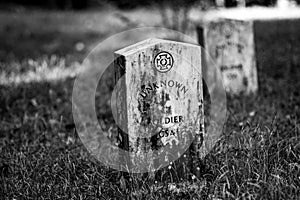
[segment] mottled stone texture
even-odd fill
[[[222,74],[224,86],[229,94],[238,94],[242,93],[247,94],[252,93],[256,93],[258,89],[257,70],[255,52],[253,21],[248,21],[220,18],[207,21],[196,30],[198,30],[199,42],[205,49],[208,53],[206,59],[208,67],[213,67],[215,64]],[[215,75],[209,73],[213,72],[213,70],[206,69],[205,72],[208,77],[212,77]]]
[[[132,172],[155,172],[163,166],[165,171],[170,169],[170,162],[182,157],[180,162],[185,164],[179,164],[176,168],[171,162],[171,170],[175,168],[176,176],[184,177],[188,170],[192,170],[196,166],[193,162],[200,154],[204,133],[203,94],[201,59],[201,50],[200,46],[184,43],[158,39],[149,39],[115,52],[115,62],[117,86],[117,122],[120,128],[121,148],[129,152],[126,167]],[[154,67],[156,62],[162,65],[163,72]],[[167,58],[164,60],[155,60],[162,53],[162,58]],[[165,66],[171,67],[167,72],[163,67]],[[162,174],[158,177],[162,179]],[[168,56],[164,57],[166,53]],[[190,144],[194,141],[193,145]]]

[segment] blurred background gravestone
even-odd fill
[[[253,29],[253,23],[248,21],[242,21],[238,20],[221,18],[222,19],[215,19],[211,21],[207,21],[203,27],[198,28],[199,34],[198,32],[200,44],[210,53],[206,55],[213,57],[211,59],[207,56],[208,63],[208,67],[216,65],[223,75],[223,82],[226,89],[229,93],[238,94],[242,92],[247,94],[256,92],[258,87],[257,82],[257,74],[255,58],[255,51]],[[207,76],[213,76],[212,74]]]
[[[294,44],[298,41],[296,35],[297,30],[295,27],[299,26],[300,13],[298,8],[291,8],[287,13],[285,9],[273,8],[248,8],[246,9],[237,9],[221,10],[213,13],[209,13],[197,22],[198,26],[197,30],[199,43],[203,45],[219,68],[223,75],[224,83],[230,93],[236,94],[242,91],[246,93],[256,92],[258,88],[259,77],[262,72],[272,74],[279,76],[290,76],[300,62],[296,56],[298,51]],[[280,43],[283,48],[275,48],[261,45],[264,41],[275,37],[266,35],[264,29],[273,30],[269,33],[280,34],[282,38],[273,39],[274,46]],[[273,67],[278,65],[278,61],[287,66],[285,68],[279,67]],[[271,58],[270,51],[274,52],[275,57]],[[208,67],[213,64],[208,62]],[[288,55],[283,58],[283,54]]]

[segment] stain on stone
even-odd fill
[[[243,77],[243,84],[247,89],[248,85],[248,81],[247,77]]]

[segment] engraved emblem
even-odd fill
[[[154,66],[156,70],[162,73],[168,72],[173,66],[174,62],[174,60],[171,54],[167,52],[161,52],[157,54],[154,59]]]
[[[234,27],[233,26],[229,24],[225,24],[223,27],[223,34],[224,34],[226,38],[230,38],[233,33],[233,29]]]

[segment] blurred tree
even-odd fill
[[[272,6],[276,5],[277,0],[246,0],[246,6],[265,6],[269,7],[267,6]]]
[[[184,33],[187,29],[189,24],[188,14],[190,10],[192,7],[198,5],[199,9],[203,10],[207,9],[208,6],[209,8],[209,3],[207,2],[212,1],[210,0],[161,0],[153,0],[156,5],[160,11],[162,18],[162,22],[165,27],[180,31]]]
[[[240,6],[244,7],[257,6],[272,6],[276,5],[277,0],[215,0],[215,4],[220,7],[227,7],[227,8]]]
[[[59,9],[63,9],[72,8],[78,10],[82,9],[86,9],[88,5],[88,1],[90,0],[56,0],[56,4]]]
[[[89,2],[93,0],[43,0],[45,1],[37,0],[1,0],[0,2],[3,4],[17,4],[27,6],[36,6],[48,8],[52,8],[65,9],[69,8],[78,9],[83,9],[87,8]]]
[[[87,8],[88,2],[88,0],[71,0],[73,9],[83,9]]]
[[[55,4],[57,7],[58,8],[63,10],[67,8],[67,0],[55,0]]]
[[[151,3],[155,0],[107,0],[107,2],[111,3],[121,9],[133,9],[139,7],[147,6],[151,5]]]
[[[225,0],[225,7],[237,7],[238,3],[237,0]]]

